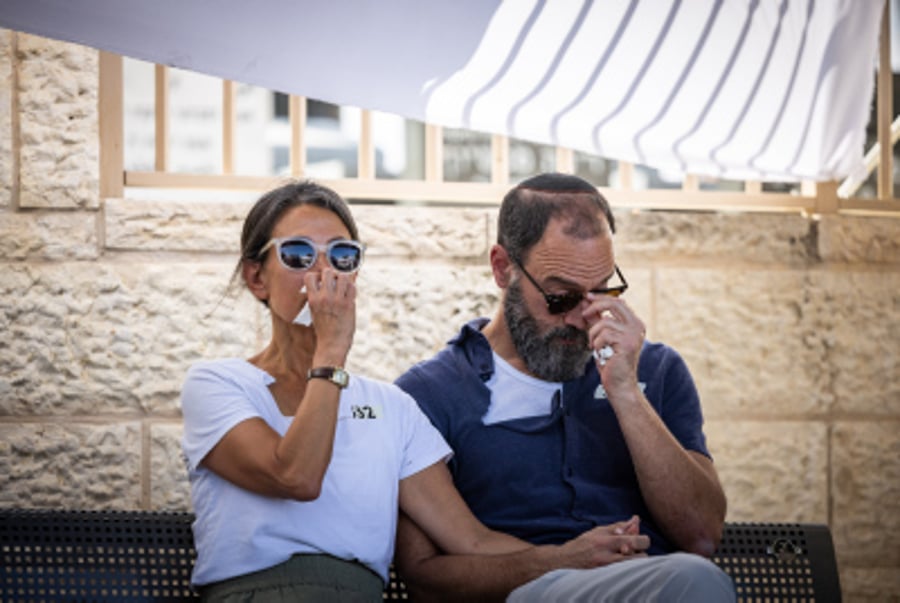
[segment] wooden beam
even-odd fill
[[[815,213],[817,198],[784,193],[765,193],[754,195],[739,191],[702,191],[688,196],[678,189],[647,189],[631,191],[601,187],[601,191],[615,207],[687,210]],[[345,178],[341,179],[322,179],[320,183],[331,187],[346,197],[388,201],[433,201],[473,205],[498,206],[508,189],[508,184],[461,182],[433,182],[425,180],[401,180]],[[184,174],[130,171],[125,174],[125,186],[155,188],[240,190],[260,192],[278,185],[281,179],[275,177],[266,177]]]
[[[881,160],[881,143],[876,141],[866,153],[864,158],[865,170],[859,173],[854,173],[848,176],[841,184],[838,191],[840,197],[845,198],[853,196],[865,182],[869,176],[877,167]],[[890,146],[893,147],[900,138],[900,114],[894,118],[890,128]]]
[[[800,184],[800,191],[802,195],[810,197],[814,197],[817,195],[818,185],[816,181],[812,180],[803,180]]]
[[[682,181],[682,191],[688,193],[692,193],[700,191],[699,178],[697,175],[691,174],[685,174]]]
[[[234,173],[235,139],[236,121],[237,123],[235,101],[236,95],[235,86],[233,80],[223,80],[223,85],[222,108],[223,113],[222,122],[223,131],[222,146],[222,156],[223,174],[229,175]]]
[[[880,163],[878,170],[877,187],[878,197],[884,199],[893,198],[893,146],[890,142],[891,138],[891,127],[893,107],[893,78],[891,60],[890,2],[885,2],[881,26],[879,53],[877,108],[877,124],[878,140],[881,146]]]
[[[155,170],[159,172],[166,172],[168,165],[167,157],[168,143],[168,124],[169,120],[168,101],[169,94],[168,77],[168,70],[167,66],[156,64],[155,69]]]
[[[618,189],[624,191],[633,191],[633,182],[634,166],[631,162],[618,161]]]
[[[124,196],[124,156],[123,143],[124,139],[123,78],[123,60],[121,56],[101,50],[99,57],[99,87],[98,110],[99,115],[100,191],[101,198],[119,198]]]
[[[372,115],[370,110],[362,109],[360,115],[360,135],[358,151],[358,168],[357,173],[359,178],[366,179],[374,179],[376,175],[375,154],[375,148],[372,130]]]
[[[304,136],[307,118],[306,101],[305,97],[289,95],[289,117],[291,134],[290,153],[290,173],[295,178],[301,178],[305,172],[306,166],[306,152]]]
[[[506,136],[494,134],[491,139],[491,153],[492,157],[491,170],[491,183],[497,185],[506,185],[509,181],[509,141]]]
[[[830,181],[815,183],[814,195],[816,200],[815,209],[815,213],[820,214],[830,214],[837,213],[839,209],[838,187],[840,183],[836,181]]]
[[[574,152],[572,149],[560,147],[555,147],[555,165],[558,172],[570,174],[575,174],[575,157]]]
[[[845,214],[871,216],[891,217],[900,219],[900,203],[895,199],[871,199],[855,198],[845,199],[839,198],[838,201],[840,209],[840,213]]]
[[[758,181],[744,181],[744,192],[747,194],[753,195],[762,193],[762,182]]]
[[[438,182],[443,181],[443,130],[441,126],[425,124],[425,180],[429,182]]]

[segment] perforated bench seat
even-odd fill
[[[153,511],[101,511],[0,509],[0,601],[6,603],[21,602],[182,602],[198,598],[190,589],[190,575],[195,556],[191,526],[193,515],[185,512]],[[842,600],[832,540],[827,526],[814,524],[728,523],[725,528],[724,538],[713,560],[735,580],[739,600],[747,602],[806,601],[830,602]],[[410,600],[403,582],[393,572],[384,594],[385,600]]]

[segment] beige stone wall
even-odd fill
[[[246,294],[226,291],[236,258],[239,227],[248,204],[232,202],[156,202],[98,197],[97,53],[76,46],[0,31],[0,370],[0,506],[188,509],[189,493],[180,451],[179,389],[187,366],[196,359],[227,355],[249,356],[266,340],[267,316]],[[619,212],[618,261],[632,284],[627,299],[644,318],[651,336],[679,348],[692,370],[704,401],[710,445],[729,497],[729,521],[828,522],[835,539],[847,601],[900,600],[900,219],[830,216],[815,221],[794,215]],[[497,297],[486,267],[496,210],[357,206],[355,210],[370,251],[360,282],[359,328],[349,368],[388,380],[441,347],[465,319],[492,312]]]

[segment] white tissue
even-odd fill
[[[596,359],[600,366],[605,366],[606,362],[614,355],[614,351],[608,344],[602,348],[598,350],[594,350],[593,353],[594,358]]]
[[[310,326],[312,323],[312,318],[308,303],[304,303],[304,304],[300,311],[293,321],[293,323],[305,326]],[[301,294],[305,294],[305,284],[299,291]]]
[[[305,303],[303,307],[293,321],[293,323],[305,326],[310,326],[312,323],[312,318],[310,310],[309,305]]]

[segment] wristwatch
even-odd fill
[[[307,380],[317,378],[325,379],[333,383],[342,389],[348,387],[350,376],[341,366],[335,366],[333,367],[320,367],[308,369]]]

